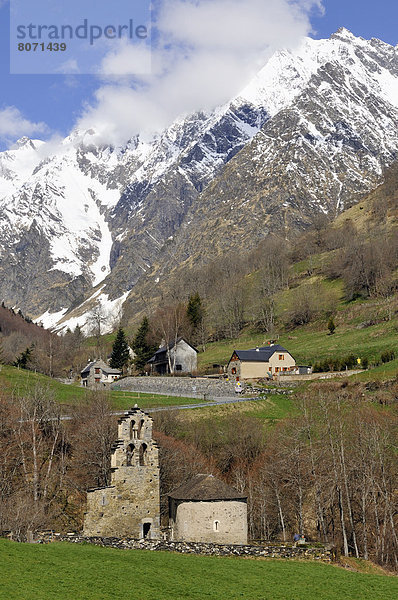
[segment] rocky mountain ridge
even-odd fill
[[[142,285],[155,287],[183,265],[198,264],[233,248],[251,248],[270,232],[285,238],[306,227],[318,213],[336,214],[376,187],[382,178],[383,168],[393,163],[398,157],[398,49],[378,40],[363,40],[342,29],[327,40],[305,39],[296,52],[278,51],[237,98],[211,113],[198,113],[177,120],[164,132],[148,142],[137,137],[120,149],[97,145],[94,131],[75,132],[58,144],[21,139],[17,148],[0,154],[0,295],[8,305],[14,305],[50,326],[85,325],[88,312],[98,302],[108,314],[106,328],[113,327],[113,320],[131,291],[136,298]]]

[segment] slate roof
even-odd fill
[[[234,354],[238,356],[239,360],[246,362],[268,362],[272,355],[276,353],[286,353],[290,355],[289,351],[280,345],[276,344],[271,346],[261,347],[257,350],[256,349],[244,350],[234,350]]]
[[[112,374],[117,375],[122,373],[119,369],[113,369],[102,360],[96,360],[98,361],[93,361],[88,364],[81,372],[81,375],[88,373],[89,373],[92,367],[100,368],[104,373],[108,374]]]
[[[187,340],[182,337],[179,337],[174,344],[174,341],[172,341],[170,343],[159,348],[155,353],[148,361],[148,363],[149,363],[161,360],[163,358],[162,355],[166,353],[168,349],[171,349],[181,341],[183,341],[191,347],[194,351],[198,353],[198,350],[190,344]]]
[[[177,500],[198,501],[225,500],[243,500],[248,499],[246,495],[240,493],[235,489],[210,474],[199,474],[170,493],[169,497]]]

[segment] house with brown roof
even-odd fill
[[[247,496],[238,491],[210,474],[199,474],[169,494],[169,523],[171,540],[178,541],[241,545],[247,543]]]
[[[293,356],[285,348],[278,344],[270,344],[272,345],[248,350],[234,350],[227,368],[228,377],[232,380],[238,382],[244,380],[266,378],[270,379],[275,377],[282,373],[288,373],[296,368],[296,362]]]

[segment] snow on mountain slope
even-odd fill
[[[98,324],[92,316],[93,308],[100,319],[100,329],[102,334],[111,333],[119,323],[122,312],[122,306],[127,297],[129,292],[126,292],[118,298],[114,300],[110,300],[108,295],[102,292],[104,286],[100,286],[80,307],[80,315],[78,316],[64,318],[69,308],[62,309],[57,313],[50,313],[48,311],[35,320],[36,323],[41,323],[45,328],[49,328],[58,333],[64,333],[68,328],[73,331],[78,324],[84,334],[89,335],[93,333],[97,328]]]
[[[85,317],[93,302],[88,300],[100,283],[104,292],[93,299],[104,306],[121,299],[149,272],[160,256],[171,263],[195,254],[202,241],[207,222],[228,222],[233,230],[237,213],[252,244],[269,230],[289,221],[299,228],[317,211],[340,211],[349,200],[363,194],[376,184],[384,168],[398,156],[398,50],[378,40],[362,40],[343,28],[327,40],[305,39],[295,51],[278,51],[235,99],[212,112],[183,116],[149,142],[137,137],[121,148],[97,146],[94,131],[74,132],[56,147],[23,138],[17,148],[0,154],[0,294],[8,304],[18,304],[24,311],[51,323]]]
[[[278,53],[241,95],[255,104],[263,100],[271,117],[267,119],[262,128],[228,164],[213,179],[188,212],[184,223],[173,239],[173,244],[162,252],[153,275],[154,282],[145,292],[155,294],[159,283],[170,282],[171,271],[178,280],[179,265],[191,265],[207,261],[212,256],[219,256],[236,247],[251,248],[271,231],[286,237],[310,224],[314,216],[322,212],[334,215],[361,198],[380,183],[384,169],[398,159],[398,97],[394,94],[398,80],[398,50],[378,40],[367,41],[356,37],[346,30],[340,30],[329,40],[305,40],[295,53]],[[139,284],[136,293],[141,293]]]
[[[7,196],[17,191],[20,187],[32,174],[35,168],[41,159],[38,150],[44,143],[38,140],[31,140],[26,137],[20,139],[15,146],[15,147],[5,152],[0,153],[0,177],[1,187],[0,196]]]
[[[109,257],[112,244],[112,238],[103,213],[104,209],[117,203],[119,194],[117,189],[111,189],[82,172],[76,163],[74,149],[68,148],[68,153],[49,158],[37,164],[36,157],[31,157],[34,168],[30,176],[21,178],[22,185],[11,194],[3,196],[0,200],[0,214],[3,227],[0,236],[0,247],[12,243],[18,235],[18,231],[28,230],[33,221],[49,239],[53,261],[52,269],[58,269],[75,276],[87,271],[94,285],[104,278],[109,272]],[[6,231],[3,225],[7,224]]]

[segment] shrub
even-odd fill
[[[322,361],[314,364],[314,372],[335,372],[342,371],[346,369],[351,369],[357,366],[357,358],[353,353],[347,356],[342,358],[327,358]]]
[[[335,333],[336,325],[335,325],[333,317],[331,316],[328,322],[328,325],[327,325],[329,332],[330,335],[332,335]]]
[[[342,360],[342,369],[348,368],[346,369],[351,369],[356,366],[357,366],[357,358],[354,354],[350,354]]]
[[[381,359],[382,363],[386,363],[391,361],[395,359],[395,351],[393,350],[385,350],[381,355]]]

